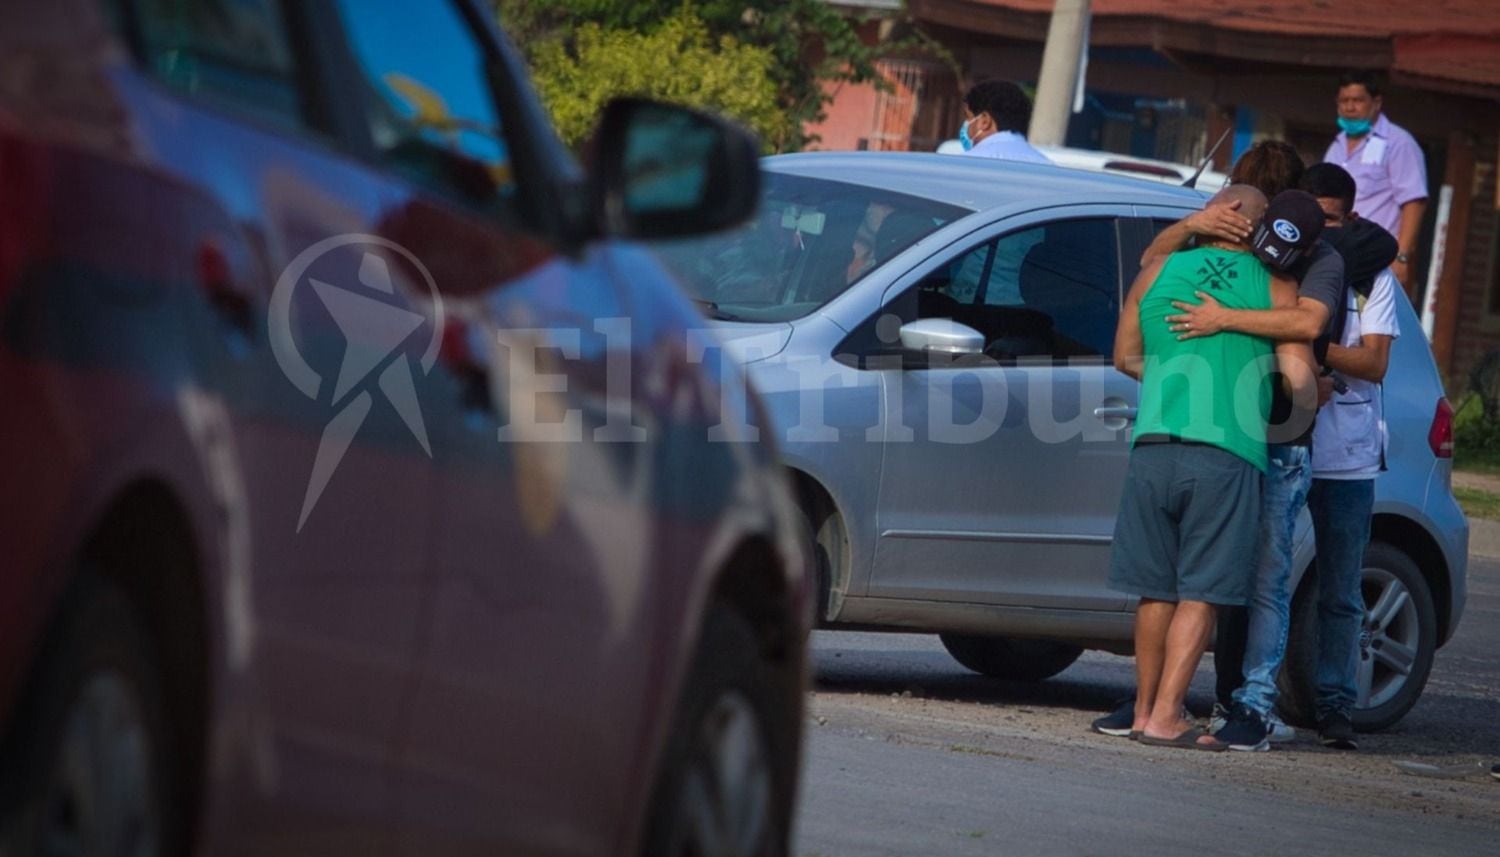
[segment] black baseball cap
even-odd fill
[[[1251,245],[1253,253],[1266,264],[1279,269],[1288,268],[1307,253],[1322,233],[1325,217],[1323,210],[1311,194],[1300,190],[1286,190],[1270,201],[1263,218],[1252,236]]]

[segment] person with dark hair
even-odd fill
[[[1378,77],[1371,72],[1348,72],[1340,78],[1337,99],[1339,133],[1326,152],[1324,161],[1343,167],[1355,180],[1358,190],[1353,211],[1384,228],[1398,239],[1398,253],[1393,269],[1399,281],[1408,289],[1412,287],[1412,260],[1429,196],[1424,154],[1413,136],[1383,114],[1382,88]]]
[[[1287,190],[1297,188],[1305,171],[1304,163],[1299,153],[1291,144],[1280,140],[1263,140],[1252,146],[1234,165],[1229,179],[1231,183],[1247,184],[1258,188],[1272,198]]]
[[[1367,221],[1352,219],[1357,183],[1343,168],[1327,163],[1309,169],[1302,185],[1317,198],[1326,216],[1324,233],[1345,257],[1349,270],[1344,305],[1334,319],[1326,349],[1327,383],[1337,390],[1321,410],[1315,427],[1312,464],[1314,477],[1308,499],[1317,546],[1317,615],[1318,637],[1315,702],[1320,742],[1335,749],[1358,749],[1350,715],[1357,700],[1358,640],[1365,611],[1362,590],[1362,559],[1369,537],[1374,495],[1374,481],[1384,467],[1387,436],[1381,388],[1393,342],[1399,335],[1395,297],[1399,285],[1388,267],[1397,250],[1395,238]],[[1268,683],[1274,701],[1274,675]]]
[[[1331,163],[1315,164],[1305,171],[1299,184],[1299,188],[1312,194],[1319,202],[1331,219],[1337,218],[1336,227],[1341,227],[1346,220],[1353,220],[1358,186],[1352,176],[1343,168]],[[1336,205],[1338,210],[1329,210]]]
[[[1028,162],[1050,164],[1051,160],[1029,144],[1025,136],[1031,113],[1031,101],[1015,83],[990,79],[970,87],[964,98],[965,121],[960,129],[959,139],[967,155]]]

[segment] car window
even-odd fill
[[[303,109],[291,43],[279,0],[138,0],[134,7],[147,63],[156,76],[178,90],[286,125],[296,126],[302,123]]]
[[[340,16],[365,86],[361,94],[377,154],[389,167],[430,190],[482,202],[497,202],[515,192],[511,163],[488,74],[486,51],[476,32],[451,0],[411,3],[406,0],[339,0]]]
[[[988,355],[998,358],[1105,358],[1111,355],[1121,296],[1117,231],[1111,218],[1060,221],[1013,232],[959,255],[924,278],[915,289],[916,301],[901,301],[896,305],[919,318],[950,318],[984,333]]]
[[[924,237],[969,212],[961,208],[866,186],[766,171],[759,218],[741,228],[714,235],[656,243],[656,253],[696,300],[720,318],[760,321],[784,321],[803,317],[837,296]]]

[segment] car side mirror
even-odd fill
[[[753,135],[731,123],[696,110],[639,99],[616,99],[607,105],[591,147],[591,201],[598,228],[604,235],[638,239],[660,239],[704,234],[739,225],[753,217],[760,202],[760,173],[758,144]]]
[[[922,319],[904,324],[899,331],[900,342],[903,348],[909,351],[933,353],[954,356],[983,354],[985,342],[983,334],[968,326],[949,319]]]

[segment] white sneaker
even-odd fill
[[[1207,731],[1211,735],[1216,734],[1224,728],[1228,721],[1229,717],[1229,712],[1220,704],[1215,701],[1212,711]]]
[[[1274,709],[1266,718],[1267,724],[1269,728],[1268,739],[1271,743],[1286,743],[1294,741],[1296,737],[1296,730],[1282,720]]]
[[[1229,723],[1229,710],[1216,702],[1214,702],[1214,713],[1209,714],[1209,734],[1213,735],[1217,735],[1219,730],[1224,728],[1224,723]]]

